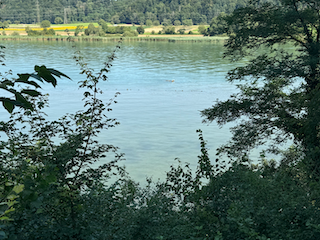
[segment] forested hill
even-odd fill
[[[75,22],[87,22],[96,21],[102,19],[116,23],[127,23],[144,24],[148,19],[152,21],[158,20],[159,22],[180,20],[182,22],[187,19],[192,19],[194,24],[206,23],[210,23],[211,19],[222,12],[231,13],[234,9],[245,5],[248,0],[4,0],[1,11],[1,21],[8,20],[12,22],[29,23],[33,23],[44,20],[50,20],[53,24],[55,17],[61,17],[66,23]]]

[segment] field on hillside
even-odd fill
[[[56,34],[63,35],[61,36],[68,35],[74,35],[74,31],[77,27],[81,25],[85,28],[87,28],[90,23],[73,23],[71,24],[53,24],[49,27],[56,31]],[[33,30],[44,30],[37,24],[10,24],[10,26],[0,33],[2,35],[11,35],[15,32],[16,32],[20,35],[27,35],[25,28],[28,27]],[[184,26],[180,25],[182,26],[174,26],[177,33],[179,29],[183,29],[185,30],[185,34],[180,36],[188,35],[188,34],[191,30],[193,34],[198,34],[198,25],[188,26]],[[163,25],[158,25],[160,26],[149,26],[151,27],[144,26],[145,30],[145,34],[144,35],[140,35],[138,36],[150,35],[153,31],[157,36],[158,32],[163,30]],[[140,25],[124,24],[118,24],[114,26],[129,26],[134,30]],[[99,27],[98,23],[92,23],[97,27]],[[161,36],[165,37],[169,35],[162,34]],[[170,35],[170,37],[174,36],[176,35]],[[65,30],[68,29],[68,31]],[[181,34],[176,34],[179,35]]]

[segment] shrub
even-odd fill
[[[177,26],[181,25],[181,21],[177,20],[175,20],[174,23],[175,26]]]
[[[140,27],[137,27],[136,31],[140,34],[143,34],[145,31],[143,27],[142,26],[138,26]]]
[[[154,26],[159,26],[160,24],[159,20],[154,20],[153,23]]]
[[[44,20],[40,23],[40,27],[43,28],[48,28],[52,25],[51,24],[49,20]]]
[[[167,26],[163,28],[164,33],[167,34],[175,34],[175,27],[173,26]]]
[[[198,32],[201,34],[205,35],[207,31],[207,28],[205,26],[201,25],[198,27]]]
[[[183,20],[183,25],[190,26],[194,25],[193,24],[192,19],[185,19],[187,20]]]
[[[0,22],[0,28],[4,29],[9,27],[9,23],[6,21],[2,22]]]
[[[185,33],[185,29],[180,29],[178,30],[179,34],[184,34]]]
[[[153,22],[152,21],[148,19],[147,21],[146,19],[146,26],[152,26],[153,24]]]
[[[62,24],[63,23],[63,19],[60,17],[56,17],[54,21],[55,24]]]
[[[13,36],[19,36],[20,35],[19,32],[15,31],[10,34]]]
[[[123,37],[134,37],[138,36],[138,32],[137,31],[129,30],[131,31],[126,31],[123,33]]]
[[[82,25],[78,25],[76,29],[75,28],[75,32],[74,35],[76,36],[80,35],[78,34],[83,31],[84,26]]]
[[[155,31],[153,29],[151,33],[153,36],[155,33]]]
[[[161,24],[164,26],[168,26],[172,24],[171,20],[169,19],[163,19],[163,22]]]
[[[93,139],[104,129],[117,125],[116,121],[105,116],[118,93],[107,104],[98,98],[102,92],[97,85],[100,81],[108,79],[105,74],[108,70],[115,55],[111,55],[110,59],[101,70],[95,73],[82,62],[81,56],[74,57],[81,68],[81,73],[86,76],[79,84],[79,88],[83,90],[83,109],[72,114],[64,116],[57,121],[48,121],[43,111],[48,104],[48,98],[34,90],[26,89],[20,93],[18,100],[29,101],[32,107],[13,112],[7,122],[1,121],[1,127],[6,124],[10,129],[3,134],[7,134],[7,141],[1,138],[0,161],[0,199],[1,203],[0,220],[0,239],[9,239],[5,236],[7,232],[10,239],[22,239],[26,240],[41,239],[53,240],[58,239],[75,239],[80,240],[93,239],[104,230],[100,225],[92,226],[90,222],[95,220],[91,210],[102,198],[95,197],[101,193],[107,192],[103,197],[110,196],[107,202],[102,202],[112,214],[105,216],[101,216],[100,220],[106,217],[105,222],[111,220],[112,215],[128,215],[124,210],[122,214],[117,214],[112,208],[118,204],[115,198],[118,192],[110,190],[111,194],[107,195],[108,191],[103,191],[105,182],[115,173],[120,177],[124,175],[123,168],[117,166],[117,162],[121,159],[122,155],[116,153],[117,149],[109,144],[102,144]],[[57,81],[53,76],[62,76],[60,72],[53,69],[48,69],[44,66],[35,66],[35,74],[21,74],[18,81],[41,87],[34,81],[28,81],[26,77],[33,77],[40,82],[44,80],[36,73],[40,73],[52,81],[54,87]],[[108,153],[115,156],[111,162],[98,166],[92,166],[93,162],[97,162]],[[2,210],[6,210],[9,200],[16,206],[10,209],[7,219],[3,219]],[[125,209],[130,200],[118,205],[124,209]],[[13,189],[12,185],[15,185],[21,189]],[[12,202],[18,197],[17,203]],[[93,219],[86,219],[89,215]],[[6,221],[10,217],[13,221]],[[11,191],[15,194],[8,195]],[[88,203],[94,203],[91,207]],[[84,210],[84,206],[90,207]],[[15,154],[11,153],[14,148]],[[57,142],[52,139],[59,139]],[[6,202],[2,202],[5,198]]]
[[[86,36],[97,34],[99,31],[99,29],[95,27],[91,22],[88,26],[88,28],[86,28],[84,32]]]
[[[45,28],[41,31],[33,30],[28,27],[26,27],[25,30],[27,32],[28,36],[46,36],[55,35],[55,33],[54,29],[49,29]]]
[[[102,26],[105,24],[108,24],[102,19],[101,18],[98,22],[99,25]]]

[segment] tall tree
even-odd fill
[[[247,65],[233,69],[228,74],[227,79],[231,82],[245,80],[246,84],[239,84],[239,93],[232,95],[228,101],[220,101],[212,107],[201,111],[205,122],[216,120],[220,125],[237,120],[241,120],[239,124],[232,128],[233,134],[232,140],[218,150],[235,157],[240,157],[245,155],[254,147],[265,144],[268,138],[271,142],[267,150],[276,151],[280,144],[290,139],[302,150],[301,163],[307,168],[311,178],[318,181],[320,180],[320,81],[320,6],[318,0],[281,0],[277,3],[254,1],[246,7],[235,10],[233,14],[227,18],[227,22],[233,29],[226,44],[225,56],[233,60],[238,60],[245,57],[251,59]]]

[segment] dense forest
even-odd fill
[[[124,23],[145,24],[147,19],[153,21],[157,20],[161,23],[165,21],[171,21],[173,24],[175,20],[183,21],[191,18],[194,24],[210,23],[212,18],[217,16],[223,12],[229,14],[235,9],[245,6],[248,1],[246,0],[162,0],[135,0],[131,1],[125,0],[110,1],[94,0],[26,0],[5,0],[0,12],[2,20],[10,20],[11,22],[30,23],[40,22],[43,20],[49,20],[53,24],[56,17],[61,17],[65,23],[76,22],[96,22],[101,19],[116,23]]]

